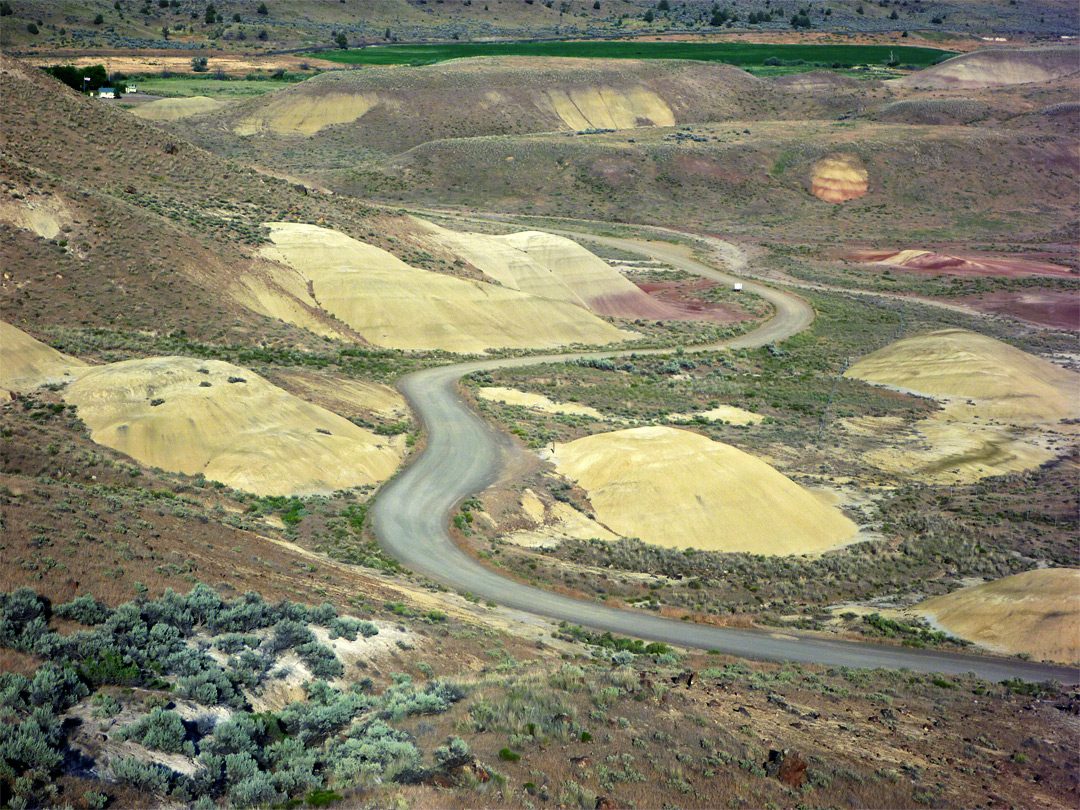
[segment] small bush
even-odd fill
[[[521,755],[505,747],[499,751],[498,756],[503,760],[513,762],[520,761]]]

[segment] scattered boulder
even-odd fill
[[[806,782],[808,765],[797,753],[788,749],[779,750],[773,749],[769,753],[769,758],[764,767],[767,775],[778,779],[787,786],[794,788],[799,788]]]

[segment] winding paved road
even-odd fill
[[[470,362],[420,371],[401,379],[399,386],[427,431],[427,446],[416,460],[382,488],[370,512],[375,533],[384,548],[409,568],[443,584],[522,611],[629,636],[720,652],[744,658],[866,668],[880,667],[955,674],[969,671],[993,682],[1016,677],[1034,681],[1057,680],[1067,684],[1078,680],[1077,669],[1006,659],[818,638],[787,633],[728,629],[666,619],[648,613],[614,608],[568,597],[515,582],[486,567],[457,547],[447,532],[452,510],[464,499],[495,482],[515,446],[507,435],[494,430],[464,403],[456,387],[461,377],[475,371],[571,360],[584,354],[560,354],[547,356]],[[745,281],[745,289],[763,296],[777,308],[775,317],[747,334],[718,345],[735,348],[760,346],[798,333],[813,321],[813,309],[797,296]],[[672,246],[560,232],[650,255],[673,266],[726,283],[737,280],[690,258]],[[632,351],[590,352],[591,357],[618,357]],[[635,353],[671,353],[669,349]]]

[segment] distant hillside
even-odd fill
[[[200,118],[181,128],[189,137],[211,144],[243,136],[307,137],[306,151],[371,149],[393,155],[424,142],[450,138],[658,126],[766,115],[774,97],[766,83],[728,65],[675,61],[540,59],[521,57],[492,57],[446,62],[435,66],[348,70],[323,74],[281,91]]]
[[[915,87],[983,87],[987,86],[1040,83],[1080,73],[1080,48],[1074,45],[1057,45],[1021,49],[992,48],[961,55],[896,81],[899,84]]]

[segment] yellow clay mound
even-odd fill
[[[203,96],[194,96],[185,98],[167,98],[139,105],[132,110],[133,114],[146,120],[163,121],[175,121],[191,116],[215,111],[226,105],[226,102]]]
[[[392,475],[403,455],[403,443],[378,436],[328,411],[294,397],[247,370],[224,362],[180,357],[161,357],[120,362],[90,369],[64,391],[65,400],[76,407],[95,441],[127,454],[146,465],[193,475],[203,473],[207,478],[262,495],[314,493],[377,483]]]
[[[7,390],[27,391],[51,380],[71,379],[74,370],[86,367],[85,362],[62,353],[35,339],[25,332],[5,322],[0,321],[0,386]]]
[[[674,126],[676,122],[675,115],[664,99],[646,87],[619,88],[599,86],[565,90],[551,89],[538,92],[534,98],[539,109],[555,113],[570,130],[597,129],[626,129],[644,126]]]
[[[765,463],[744,452],[688,431],[664,427],[642,427],[586,437],[557,447],[558,471],[577,481],[588,493],[599,521],[620,534],[660,546],[775,555],[790,555],[819,551],[845,543],[853,537],[857,527],[836,508],[831,507]]]
[[[333,125],[351,123],[361,118],[380,103],[379,95],[372,92],[333,91],[322,93],[307,92],[306,88],[302,90],[283,91],[277,94],[255,114],[240,121],[234,128],[236,135],[247,136],[269,131],[280,134],[312,135],[324,128]]]
[[[1048,659],[1073,664],[1080,660],[1080,569],[1043,569],[1021,573],[982,585],[966,588],[922,602],[917,607],[918,612],[927,614],[948,631],[966,639],[1012,654],[1026,653],[1039,660]]]
[[[603,260],[570,239],[552,234],[530,231],[498,236],[453,231],[417,220],[421,225],[430,231],[438,244],[449,249],[504,287],[537,296],[570,303],[600,314],[621,317],[669,316],[661,304],[650,297]]]
[[[811,191],[817,197],[828,202],[839,203],[864,196],[868,188],[868,174],[860,159],[856,155],[849,153],[837,153],[826,157],[814,164],[811,175]]]
[[[263,256],[297,270],[320,306],[376,345],[404,349],[440,349],[457,352],[481,352],[492,347],[549,348],[570,343],[604,344],[627,339],[632,333],[621,331],[581,308],[557,301],[538,298],[513,289],[451,277],[411,267],[385,251],[319,226],[290,223],[270,223],[272,247],[263,248]]]
[[[964,397],[977,401],[977,415],[1020,421],[1045,421],[1078,416],[1080,376],[1035,356],[988,337],[962,330],[943,330],[895,342],[861,359],[848,369],[846,375],[874,383],[890,385],[929,395]]]

